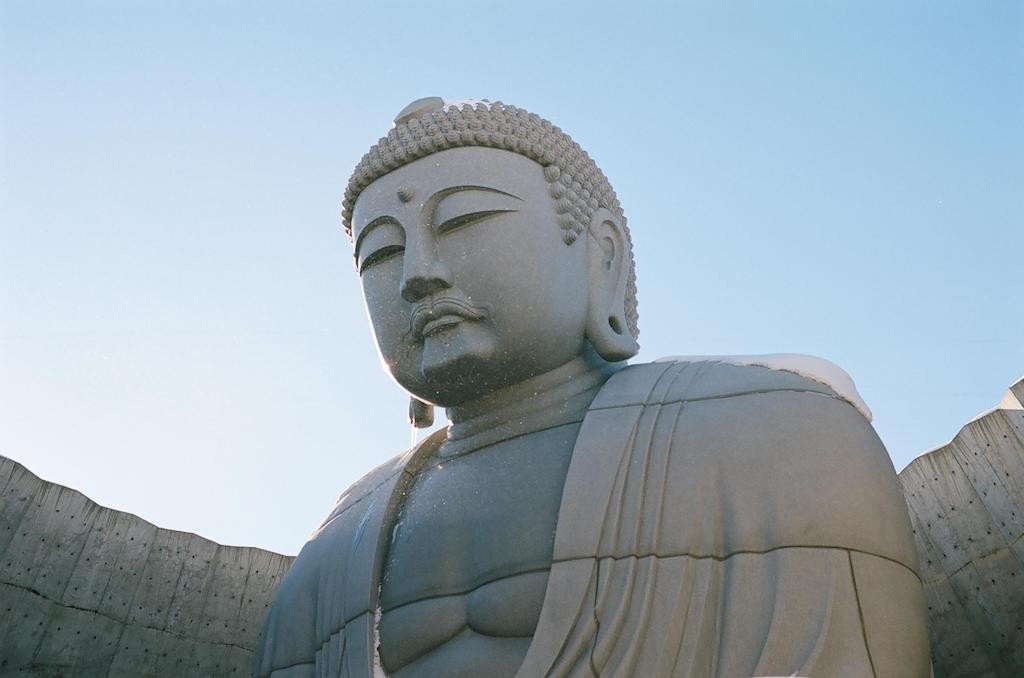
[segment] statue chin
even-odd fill
[[[420,373],[423,380],[416,384],[403,384],[411,393],[434,404],[446,407],[455,405],[483,395],[506,384],[509,374],[499,375],[494,374],[496,352],[494,338],[473,325],[462,324],[425,338],[420,361]]]
[[[487,358],[479,355],[463,354],[444,362],[431,365],[429,369],[424,369],[424,379],[417,387],[417,391],[409,391],[414,395],[432,404],[443,407],[456,406],[487,394],[501,386],[486,378]]]

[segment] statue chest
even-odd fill
[[[503,441],[468,454],[446,459],[438,458],[422,470],[400,510],[387,555],[381,592],[380,651],[385,670],[392,676],[447,675],[514,675],[529,646],[544,598],[564,480],[580,424],[569,424]]]

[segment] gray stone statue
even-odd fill
[[[292,566],[265,621],[254,674],[259,677],[620,676],[929,676],[929,653],[921,581],[904,498],[888,457],[847,377],[828,362],[795,356],[676,359],[626,366],[638,349],[636,290],[629,231],[615,192],[591,158],[561,130],[536,115],[497,102],[446,102],[434,97],[411,103],[359,163],[346,189],[343,214],[380,352],[393,378],[419,401],[445,407],[451,424],[348,488]]]

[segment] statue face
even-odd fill
[[[585,237],[570,246],[564,245],[542,166],[524,156],[497,149],[472,147],[447,150],[422,158],[376,180],[361,193],[354,206],[352,219],[357,261],[368,311],[383,361],[396,381],[415,396],[442,406],[453,406],[555,368],[583,353],[588,294]]]

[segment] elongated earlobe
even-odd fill
[[[590,236],[587,240],[589,297],[586,336],[599,355],[610,362],[623,361],[637,354],[639,348],[637,341],[629,332],[625,309],[625,299],[629,266],[628,251],[624,235],[618,220],[611,212],[603,208],[595,211],[588,231]]]
[[[434,421],[434,406],[415,397],[410,397],[409,408],[409,423],[415,428],[419,429],[426,428],[432,425]]]

